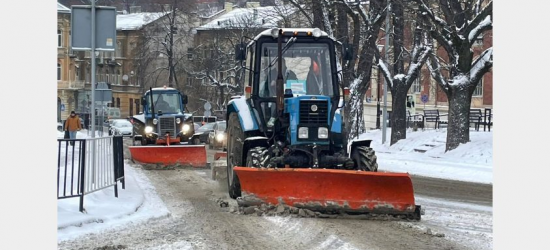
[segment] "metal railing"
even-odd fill
[[[118,182],[121,182],[123,190],[125,189],[124,172],[123,141],[121,136],[116,136],[112,137],[104,137],[81,139],[58,139],[58,159],[57,182],[57,195],[58,199],[80,197],[79,211],[84,212],[84,195],[92,193],[109,187],[114,186],[114,195],[118,198]]]

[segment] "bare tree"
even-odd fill
[[[445,92],[449,101],[449,123],[447,135],[446,151],[454,149],[462,143],[469,143],[469,112],[471,105],[471,99],[477,85],[485,74],[492,68],[492,59],[493,51],[491,47],[483,51],[474,61],[474,54],[472,47],[476,38],[484,32],[492,29],[492,1],[476,0],[439,0],[437,4],[424,0],[414,0],[418,5],[424,19],[431,29],[430,34],[445,51],[448,61],[437,57],[434,52],[430,57],[429,68],[432,76]],[[445,64],[450,70],[447,78],[442,70]]]
[[[404,13],[405,7],[403,1],[396,1],[391,4],[391,14],[393,26],[393,59],[391,63],[393,67],[393,73],[389,70],[386,62],[382,59],[379,60],[379,66],[389,88],[392,96],[392,112],[391,121],[392,127],[390,144],[392,145],[402,139],[406,139],[406,102],[407,94],[414,81],[418,78],[422,67],[426,61],[431,50],[431,48],[422,42],[422,30],[417,23],[414,33],[414,40],[411,52],[407,51],[404,41],[405,37],[405,24],[407,20]],[[409,59],[407,71],[405,69],[405,60]],[[389,51],[384,52],[389,54]]]
[[[158,4],[158,8],[162,16],[158,21],[148,27],[145,32],[146,39],[150,43],[149,47],[156,56],[156,60],[157,64],[153,70],[150,70],[149,78],[154,79],[149,83],[153,86],[158,86],[158,80],[167,81],[167,85],[182,90],[185,88],[179,84],[178,78],[183,72],[178,72],[178,65],[185,58],[187,53],[186,49],[191,42],[191,38],[188,31],[193,22],[193,16],[191,12],[194,6],[192,2],[186,2],[174,0],[171,4]]]
[[[219,110],[224,110],[230,97],[242,92],[244,87],[239,84],[244,82],[243,79],[245,71],[241,66],[240,63],[234,60],[235,55],[234,53],[235,45],[249,40],[260,32],[273,27],[284,26],[286,27],[297,20],[292,20],[289,16],[294,10],[288,6],[274,6],[270,8],[252,9],[246,9],[247,12],[219,22],[217,27],[201,33],[202,39],[202,43],[198,44],[194,49],[193,67],[186,67],[186,71],[203,87],[214,90],[214,94],[210,91],[204,91],[198,94],[195,98],[213,103]],[[197,89],[201,87],[194,84]]]
[[[373,66],[377,63],[376,53],[378,53],[376,43],[378,39],[380,29],[386,13],[386,0],[379,0],[369,1],[365,4],[361,2],[354,3],[344,0],[331,1],[325,0],[318,1],[312,0],[288,0],[297,10],[308,19],[312,27],[317,27],[325,31],[328,35],[346,43],[350,43],[355,53],[354,59],[343,63],[343,65],[337,67],[342,69],[342,87],[348,87],[350,90],[350,101],[345,104],[344,121],[349,121],[344,124],[347,133],[346,137],[348,141],[352,140],[365,131],[365,125],[363,115],[363,101],[366,93],[370,86],[370,78]],[[350,20],[353,25],[349,26]]]

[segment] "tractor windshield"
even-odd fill
[[[162,113],[166,114],[171,113],[179,113],[183,112],[181,105],[181,96],[177,93],[155,93],[154,91],[153,96],[153,103],[155,112],[162,111]],[[151,99],[147,98],[148,105],[150,105],[150,100]]]
[[[302,43],[296,42],[287,47],[283,55],[283,77],[285,93],[291,92],[294,96],[307,95],[316,95],[333,96],[333,91],[329,45],[325,43]],[[277,43],[265,43],[262,45],[259,90],[259,97],[272,97],[276,96],[275,89],[275,84],[277,77]]]

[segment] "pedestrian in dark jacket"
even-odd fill
[[[69,117],[65,122],[65,131],[68,131],[69,133],[69,138],[72,139],[76,139],[77,130],[78,131],[82,129],[81,126],[80,119],[73,110],[71,113]],[[73,143],[75,142],[71,142],[71,146]]]

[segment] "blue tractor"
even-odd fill
[[[140,141],[143,146],[150,144],[170,145],[171,144],[180,144],[180,142],[187,142],[194,133],[194,126],[191,118],[191,114],[184,113],[185,107],[187,103],[187,96],[176,89],[164,86],[166,87],[152,88],[143,95],[141,101],[143,112],[138,115],[134,115],[131,120],[134,127],[134,141]]]
[[[394,173],[379,173],[377,159],[374,151],[370,146],[372,140],[354,140],[348,147],[342,118],[343,106],[349,92],[340,82],[335,48],[338,42],[319,29],[295,28],[275,28],[261,32],[247,44],[236,45],[235,55],[245,70],[244,84],[244,96],[232,98],[227,107],[227,163],[229,196],[236,199],[240,206],[257,205],[261,203],[288,205],[318,211],[405,214],[420,219],[420,206],[415,205],[412,183],[408,174]],[[347,61],[353,57],[350,46],[344,43],[341,58]]]

